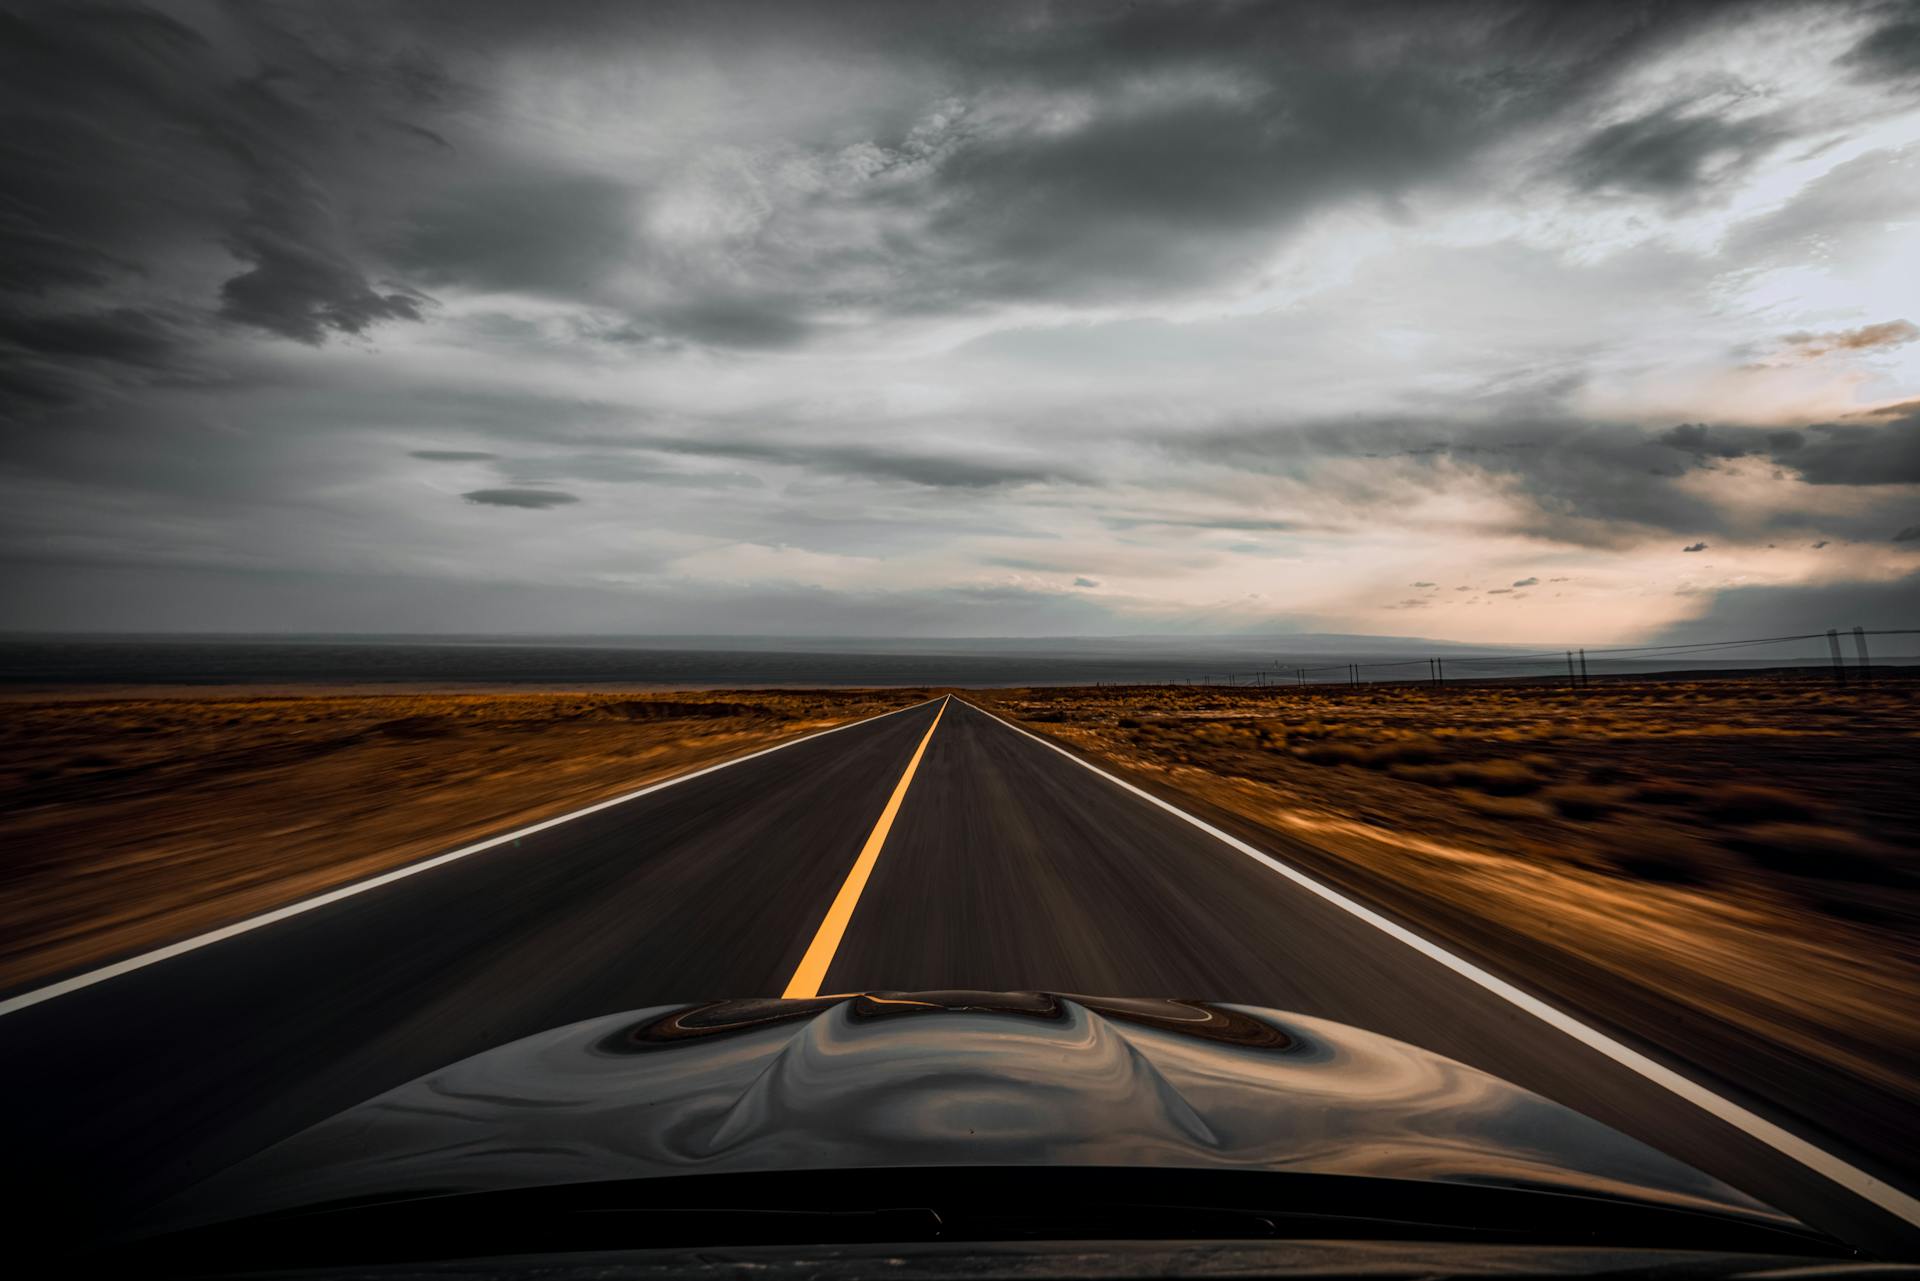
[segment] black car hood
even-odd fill
[[[197,1187],[169,1215],[176,1226],[332,1203],[714,1173],[940,1166],[1113,1166],[1285,1172],[1537,1189],[1621,1198],[1788,1224],[1792,1222],[1721,1183],[1603,1125],[1463,1064],[1337,1023],[1267,1010],[1200,1002],[949,992],[878,993],[803,1001],[753,1000],[645,1010],[555,1029],[470,1058],[341,1113]]]

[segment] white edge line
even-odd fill
[[[649,784],[633,791],[439,855],[237,922],[0,1001],[1,1017],[172,958],[354,896],[638,798],[768,754],[939,701],[935,698],[825,729]]]
[[[1911,1225],[1920,1227],[1920,1200],[1858,1168],[1539,999],[1209,823],[1104,770],[1050,740],[1019,727],[963,698],[962,702],[1200,830],[1599,1053],[1687,1101]]]

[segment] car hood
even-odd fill
[[[938,1166],[1149,1166],[1285,1172],[1519,1187],[1622,1198],[1791,1223],[1742,1194],[1599,1123],[1461,1063],[1334,1022],[1238,1005],[1024,993],[878,993],[800,1001],[750,1000],[651,1009],[562,1027],[459,1062],[340,1114],[203,1183],[177,1206],[176,1225],[333,1203],[709,1173]]]

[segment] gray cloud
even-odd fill
[[[161,314],[132,307],[117,307],[88,312],[39,314],[30,318],[15,314],[0,314],[0,340],[40,356],[113,362],[150,368],[166,368],[173,362],[183,343],[179,326]]]
[[[174,22],[164,69],[128,39],[95,38],[88,54],[135,65],[147,106],[211,142],[192,163],[240,198],[217,240],[249,267],[222,286],[221,307],[230,318],[303,343],[424,315],[418,289],[385,283],[369,261],[383,256],[387,275],[430,286],[508,289],[603,302],[616,298],[604,264],[626,259],[649,269],[649,298],[620,297],[641,330],[718,346],[779,349],[821,331],[822,312],[850,305],[906,315],[962,310],[991,299],[1087,300],[1186,293],[1225,278],[1311,212],[1347,201],[1395,202],[1512,133],[1567,116],[1624,62],[1720,19],[1702,7],[1547,14],[1521,3],[1452,11],[1403,4],[1342,18],[1314,5],[1223,2],[1200,8],[1167,4],[982,5],[879,22],[866,5],[716,5],[663,18],[638,11],[580,7],[560,29],[503,6],[336,7],[296,28],[258,10],[240,24],[241,56]],[[842,144],[804,135],[737,179],[754,218],[712,256],[663,242],[646,215],[672,200],[665,174],[639,167],[627,181],[501,154],[460,115],[486,109],[485,95],[419,50],[455,48],[484,60],[562,41],[583,65],[622,47],[701,51],[723,47],[746,28],[793,47],[898,68],[898,88],[832,130],[873,139],[855,164]],[[356,235],[334,194],[349,170],[336,151],[370,142],[411,156],[405,168],[382,167],[387,226],[379,236]],[[368,100],[347,119],[322,119],[312,107],[349,79]],[[69,45],[83,20],[42,24]],[[783,173],[841,172],[792,186]],[[850,228],[883,226],[878,242]],[[98,261],[68,269],[99,275]]]
[[[1708,548],[1708,544],[1704,542],[1697,542],[1681,548],[1681,551],[1687,553],[1695,553],[1703,551]]]
[[[1139,516],[1139,517],[1105,517],[1103,523],[1114,529],[1135,529],[1151,526],[1239,532],[1289,532],[1301,529],[1299,522],[1278,519],[1236,518],[1203,519]]]
[[[504,175],[482,172],[436,192],[414,216],[395,251],[396,264],[429,284],[454,284],[572,298],[599,296],[608,263],[620,261],[635,248],[634,192],[611,180],[597,175],[529,171]]]
[[[1885,149],[1842,163],[1757,217],[1715,199],[1723,183],[1895,108],[1905,38],[1883,21],[1820,86],[1736,83],[1694,48],[1751,49],[1797,18],[1793,5],[1122,3],[572,5],[465,3],[198,6],[164,0],[1,10],[0,240],[0,533],[23,555],[155,568],[482,563],[502,580],[670,578],[678,557],[725,574],[962,581],[982,565],[1029,568],[1071,588],[1018,605],[1051,627],[1113,618],[1062,604],[1094,583],[1229,581],[1239,556],[1274,594],[1344,554],[1415,572],[1383,551],[1453,485],[1486,499],[1449,508],[1447,536],[1543,539],[1589,561],[1647,540],[1846,539],[1862,556],[1910,517],[1920,402],[1836,420],[1756,427],[1699,402],[1655,425],[1590,417],[1670,333],[1771,363],[1874,355],[1914,339],[1914,326],[1880,305],[1730,321],[1725,289],[1771,267],[1830,266],[1843,283],[1913,208],[1913,158]],[[575,509],[521,522],[418,501],[420,474],[394,440],[475,446],[410,451],[417,462],[489,464],[472,504]],[[845,589],[877,618],[962,620],[968,598]],[[1729,505],[1699,473],[1773,467],[1785,477],[1767,511]],[[1462,248],[1448,229],[1518,213],[1531,231]],[[1713,249],[1660,221],[1719,208]],[[1522,571],[1491,555],[1455,567],[1482,582]],[[1832,31],[1848,32],[1881,11],[1837,3]],[[1625,239],[1614,197],[1649,197]],[[713,618],[787,621],[731,602]],[[1646,111],[1648,74],[1679,104]]]
[[[1920,524],[1914,524],[1903,528],[1893,535],[1892,542],[1905,542],[1920,541]]]
[[[1895,19],[1878,27],[1863,38],[1840,59],[1841,65],[1850,69],[1859,77],[1870,80],[1907,81],[1920,78],[1920,20],[1909,16]]]
[[[1683,423],[1672,428],[1655,438],[1658,443],[1692,454],[1697,458],[1714,458],[1731,459],[1743,457],[1753,452],[1751,443],[1738,443],[1715,435],[1712,429],[1703,424]]]
[[[117,280],[192,242],[220,246],[242,265],[209,300],[226,319],[307,344],[426,316],[425,286],[527,292],[626,309],[631,323],[605,332],[746,349],[789,348],[836,328],[828,314],[849,307],[908,316],[967,311],[993,299],[1081,300],[1185,294],[1232,276],[1309,213],[1356,200],[1392,204],[1420,184],[1441,181],[1506,136],[1567,119],[1633,60],[1727,19],[1712,6],[1588,7],[1556,13],[1517,2],[1459,9],[1387,4],[1347,17],[1308,4],[1220,2],[1202,8],[1162,3],[987,4],[879,22],[866,4],[722,4],[660,16],[587,5],[557,28],[509,5],[387,7],[344,2],[297,24],[261,6],[212,34],[145,9],[76,7],[7,18],[17,84],[36,101],[35,153],[18,155],[22,211],[6,261],[24,287]],[[743,28],[799,51],[899,69],[876,99],[826,132],[868,139],[862,150],[809,135],[695,153],[741,159],[712,180],[751,217],[708,250],[664,240],[652,215],[672,206],[674,173],[644,166],[595,173],[554,156],[511,155],[475,124],[491,109],[484,69],[523,50],[564,48],[584,70],[621,48],[697,54],[728,48]],[[1760,127],[1668,112],[1597,134],[1580,149],[1589,180],[1679,188],[1713,152],[1760,145]],[[128,210],[108,172],[174,194],[158,217]],[[645,297],[616,285],[610,262],[644,270]]]
[[[1073,586],[1077,588],[1096,588],[1100,586],[1099,581],[1094,579],[1083,576],[1076,576],[1073,581]]]
[[[985,457],[907,453],[871,446],[772,442],[742,438],[728,439],[716,435],[710,438],[676,437],[640,437],[628,442],[631,446],[668,453],[766,462],[838,474],[904,482],[931,488],[981,489],[1077,479],[1078,470],[1066,464],[1001,461]]]
[[[1911,401],[1829,423],[1817,424],[1807,430],[1807,442],[1803,447],[1778,455],[1778,460],[1795,468],[1809,484],[1873,486],[1920,483],[1920,401]]]
[[[1743,173],[1767,151],[1791,136],[1781,121],[1769,116],[1735,119],[1671,104],[1640,117],[1603,128],[1584,141],[1566,161],[1566,173],[1577,187],[1588,192],[1616,192],[1667,197],[1688,197]]]
[[[1782,340],[1808,357],[1819,357],[1835,352],[1866,351],[1900,346],[1920,339],[1920,327],[1904,319],[1896,319],[1847,330],[1819,333],[1799,332],[1785,335]]]
[[[1540,580],[1536,577],[1528,577],[1513,582],[1511,586],[1515,588],[1521,588],[1533,586],[1538,584]]]
[[[977,634],[983,612],[1000,621],[1010,636],[1112,634],[1119,620],[1104,597],[1080,591],[1042,591],[1003,587],[932,588],[892,592],[842,592],[784,584],[678,584],[635,592],[533,581],[498,583],[402,574],[347,575],[292,571],[187,569],[163,576],[144,566],[23,566],[0,561],[0,585],[34,606],[24,625],[54,632],[98,627],[100,599],[122,598],[157,631],[481,633],[525,631],[530,618],[554,633],[631,635],[637,618],[661,620],[659,631],[702,636],[766,633],[769,618],[785,619],[785,636],[947,637]]]
[[[1408,417],[1231,427],[1167,438],[1160,446],[1174,456],[1240,470],[1303,478],[1330,459],[1378,459],[1382,464],[1379,481],[1349,474],[1343,481],[1345,497],[1359,509],[1394,502],[1386,476],[1411,484],[1423,477],[1438,487],[1449,472],[1462,469],[1514,484],[1530,501],[1522,515],[1528,531],[1584,545],[1607,546],[1650,530],[1716,529],[1722,516],[1705,498],[1676,483],[1697,463],[1674,466],[1672,448],[1632,425],[1578,420],[1559,411],[1530,409],[1471,422]]]
[[[1821,633],[1830,627],[1880,629],[1910,628],[1920,624],[1920,572],[1888,581],[1829,582],[1787,587],[1743,587],[1717,592],[1703,615],[1665,630],[1657,639],[1671,642]],[[1824,636],[1809,643],[1808,657],[1824,657]],[[1897,645],[1910,638],[1891,637],[1873,642],[1879,646]]]
[[[1223,427],[1156,440],[1168,455],[1224,468],[1298,479],[1322,470],[1330,460],[1364,458],[1400,464],[1377,480],[1348,475],[1339,482],[1347,499],[1361,509],[1395,501],[1384,477],[1411,484],[1424,475],[1436,488],[1460,468],[1514,484],[1529,502],[1519,514],[1526,532],[1600,548],[1652,533],[1740,533],[1728,514],[1685,482],[1694,472],[1752,458],[1771,462],[1810,484],[1887,488],[1920,482],[1920,402],[1909,402],[1795,430],[1687,422],[1651,435],[1633,424],[1584,421],[1547,407],[1473,421],[1394,418]],[[1844,518],[1839,532],[1871,538],[1879,515],[1877,499]],[[1813,516],[1790,509],[1769,516],[1777,524],[1811,523]]]
[[[1810,484],[1870,486],[1920,483],[1920,401],[1911,401],[1853,415],[1843,420],[1811,424],[1798,431],[1682,424],[1655,437],[1657,443],[1690,454],[1698,463],[1763,455],[1782,466],[1791,467]]]
[[[224,322],[312,345],[332,334],[363,335],[382,321],[419,321],[427,300],[412,288],[378,279],[338,198],[343,187],[355,201],[353,152],[400,132],[390,88],[378,74],[356,75],[353,95],[316,100],[315,91],[352,71],[254,9],[204,29],[138,4],[17,7],[0,15],[0,109],[7,113],[9,144],[0,155],[0,182],[10,193],[0,228],[0,320],[9,340],[34,352],[38,366],[13,384],[7,413],[30,412],[33,403],[73,403],[138,387],[137,370],[150,381],[188,376]],[[128,303],[135,297],[168,297],[165,306]],[[111,379],[97,372],[106,360],[122,367]]]
[[[523,488],[490,488],[467,492],[461,495],[467,502],[484,505],[526,509],[544,509],[577,503],[579,499],[576,495],[554,490]]]

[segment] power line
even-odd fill
[[[1242,678],[1263,683],[1283,684],[1285,675],[1292,675],[1294,684],[1310,683],[1308,678],[1324,673],[1340,673],[1338,684],[1359,684],[1362,673],[1427,667],[1429,683],[1444,683],[1446,662],[1465,667],[1532,664],[1557,670],[1559,662],[1566,661],[1569,679],[1577,685],[1587,684],[1588,658],[1620,660],[1628,656],[1707,654],[1754,646],[1825,640],[1837,633],[1824,631],[1789,635],[1634,646],[1582,647],[1508,654],[1480,655],[1447,654],[1442,656],[1333,663],[1310,666],[1277,660],[1276,665],[1249,672],[1223,674],[1220,679],[1230,683]],[[1860,655],[1855,667],[1849,668],[1836,656],[1832,665],[1837,677],[1844,680],[1846,671],[1855,671],[1864,676],[1870,669],[1866,638],[1920,635],[1920,628],[1868,629],[1851,628]],[[1818,657],[1782,660],[1784,666],[1818,665],[1822,660]],[[1881,662],[1917,656],[1893,655],[1881,657]]]

